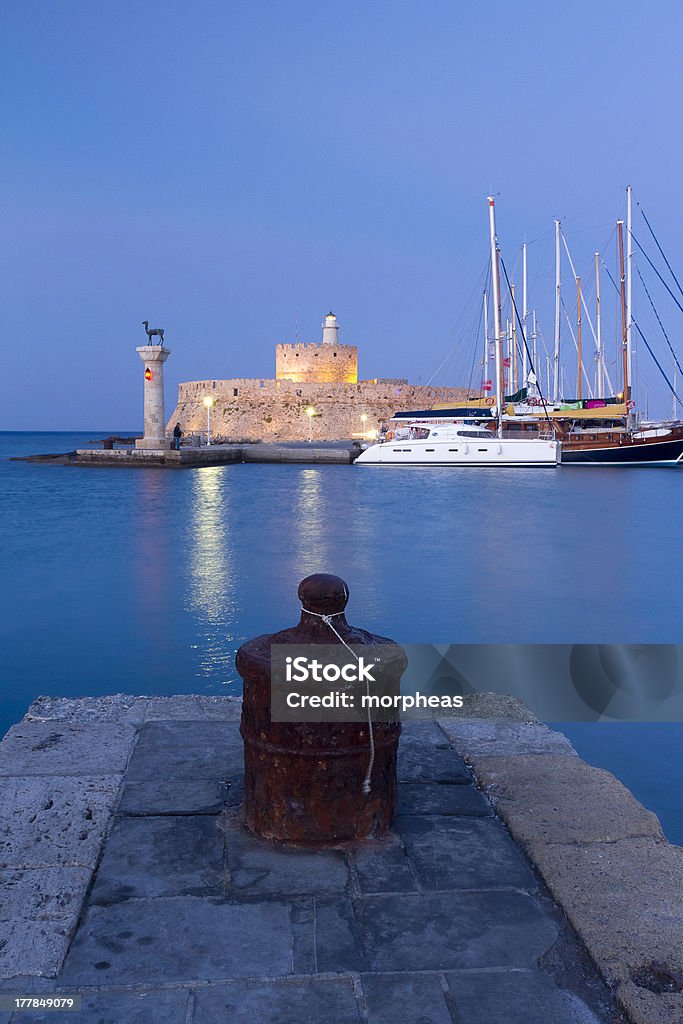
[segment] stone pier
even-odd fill
[[[253,1024],[277,1019],[282,1024],[613,1024],[680,1024],[683,1014],[681,966],[683,850],[664,841],[658,821],[615,778],[580,761],[566,738],[531,720],[517,701],[476,694],[468,705],[471,716],[407,724],[400,743],[398,812],[390,834],[382,840],[347,843],[318,850],[259,840],[242,823],[242,746],[239,734],[240,699],[185,696],[165,698],[121,696],[75,700],[40,698],[0,744],[0,777],[4,794],[0,822],[0,1024],[49,1024],[53,1015],[38,1008],[12,1015],[8,1001],[17,996],[75,995],[82,1007],[59,1018],[79,1024]]]

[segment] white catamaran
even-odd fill
[[[545,436],[515,437],[505,436],[503,431],[504,381],[502,346],[499,263],[499,253],[496,236],[494,198],[488,196],[494,307],[494,329],[496,376],[496,403],[497,431],[489,429],[471,416],[434,422],[417,417],[387,432],[379,442],[366,448],[355,461],[357,465],[501,466],[513,467],[554,467],[560,464],[561,444],[552,434]]]

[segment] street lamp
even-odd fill
[[[361,418],[362,426],[362,433],[364,434],[366,433],[366,429],[367,419],[368,419],[367,414],[362,414],[360,418]]]
[[[309,424],[309,433],[308,442],[311,443],[312,441],[312,419],[315,414],[315,407],[310,406],[305,409]]]
[[[211,396],[207,396],[203,399],[203,403],[207,411],[207,446],[211,444],[211,409],[214,404],[214,400]]]

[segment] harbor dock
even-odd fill
[[[0,743],[0,773],[5,794],[0,832],[0,864],[4,891],[0,953],[0,1024],[39,1024],[52,1018],[39,1009],[12,1013],[12,998],[61,994],[77,998],[82,1009],[62,1013],[79,1024],[213,1024],[216,1020],[330,1024],[489,1024],[494,1020],[512,1024],[679,1024],[683,1017],[683,907],[683,849],[665,841],[658,821],[614,777],[581,761],[565,737],[538,723],[515,699],[477,694],[470,699],[463,716],[405,724],[399,750],[397,815],[388,837],[321,848],[301,847],[256,839],[242,825],[242,743],[239,731],[241,698],[191,696],[163,697],[39,698]]]
[[[351,464],[360,453],[360,448],[348,446],[317,446],[302,444],[247,443],[243,444],[219,444],[195,447],[183,446],[179,451],[164,449],[142,448],[89,448],[56,455],[39,455],[24,457],[20,460],[70,466],[83,466],[125,468],[159,468],[178,469],[241,463],[337,464]]]

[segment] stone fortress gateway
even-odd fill
[[[373,438],[381,422],[389,419],[395,412],[426,407],[435,402],[458,404],[466,398],[468,390],[461,388],[412,385],[403,379],[358,380],[358,347],[339,343],[339,327],[336,316],[331,312],[324,317],[322,342],[318,344],[276,344],[276,379],[242,379],[192,381],[179,384],[177,405],[168,422],[167,433],[179,422],[185,434],[204,434],[207,422],[206,399],[211,401],[212,440],[217,441],[268,441],[337,440],[366,435]]]

